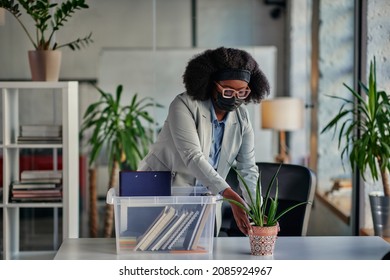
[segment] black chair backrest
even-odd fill
[[[296,203],[308,201],[313,202],[316,182],[316,176],[310,169],[304,166],[291,164],[282,164],[278,174],[278,199],[279,203],[278,212],[280,212]],[[279,223],[281,229],[278,236],[299,236],[306,235],[311,208],[312,204],[306,204],[293,209],[282,217]],[[259,169],[262,189],[262,196],[265,196],[269,183],[279,167],[281,163],[262,162],[258,162],[257,165]],[[274,185],[269,196],[274,197],[276,189]]]
[[[291,164],[283,164],[278,175],[278,190],[279,204],[278,211],[282,211],[288,207],[300,202],[307,201],[313,202],[316,183],[316,176],[311,170],[304,166]],[[311,208],[312,204],[308,204],[297,207],[283,216],[280,221],[280,229],[279,236],[305,236],[307,231]],[[236,224],[228,203],[224,203],[222,213],[222,220],[221,236],[225,235],[230,236],[243,236]],[[258,162],[257,165],[261,174],[262,192],[262,196],[265,196],[268,184],[279,167],[280,163],[262,162]],[[231,170],[226,179],[228,183],[236,192],[241,193],[239,186],[236,172]],[[271,193],[272,198],[275,194],[275,188]]]

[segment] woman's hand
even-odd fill
[[[238,206],[233,203],[230,203],[232,210],[234,218],[238,227],[243,234],[248,235],[252,230],[250,222],[247,213],[242,208]],[[226,188],[222,194],[223,197],[227,199],[231,199],[236,201],[239,202],[244,205],[246,204],[244,200],[231,188]]]

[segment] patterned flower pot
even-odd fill
[[[249,236],[251,251],[252,256],[253,255],[266,256],[273,255],[274,247],[276,240],[278,232],[278,225],[270,227],[266,227],[252,226],[253,232]]]

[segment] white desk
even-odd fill
[[[247,237],[219,237],[214,239],[214,249],[213,254],[182,254],[139,252],[131,254],[119,255],[116,253],[115,238],[90,238],[66,239],[63,243],[55,256],[55,260],[108,260],[117,259],[121,260],[142,259],[181,259],[185,260],[192,259],[200,260],[209,259],[221,260],[270,259],[270,257],[251,256],[250,252],[249,241]],[[358,260],[381,259],[386,253],[390,251],[390,244],[379,237],[375,236],[312,236],[308,237],[279,237],[277,240],[274,254],[272,259],[289,260],[303,260],[307,259],[312,260]]]

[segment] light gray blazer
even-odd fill
[[[211,100],[203,101],[192,100],[185,92],[177,96],[170,105],[167,118],[156,141],[151,147],[148,154],[139,165],[139,170],[172,171],[172,186],[194,186],[197,180],[214,194],[217,194],[229,186],[225,180],[233,162],[237,169],[245,179],[253,195],[258,177],[258,169],[255,163],[254,140],[254,133],[248,116],[248,112],[245,106],[240,106],[236,111],[229,113],[226,121],[219,163],[216,171],[208,161],[212,137],[212,127],[210,111]],[[241,186],[242,193],[246,201],[249,201],[245,189]]]

